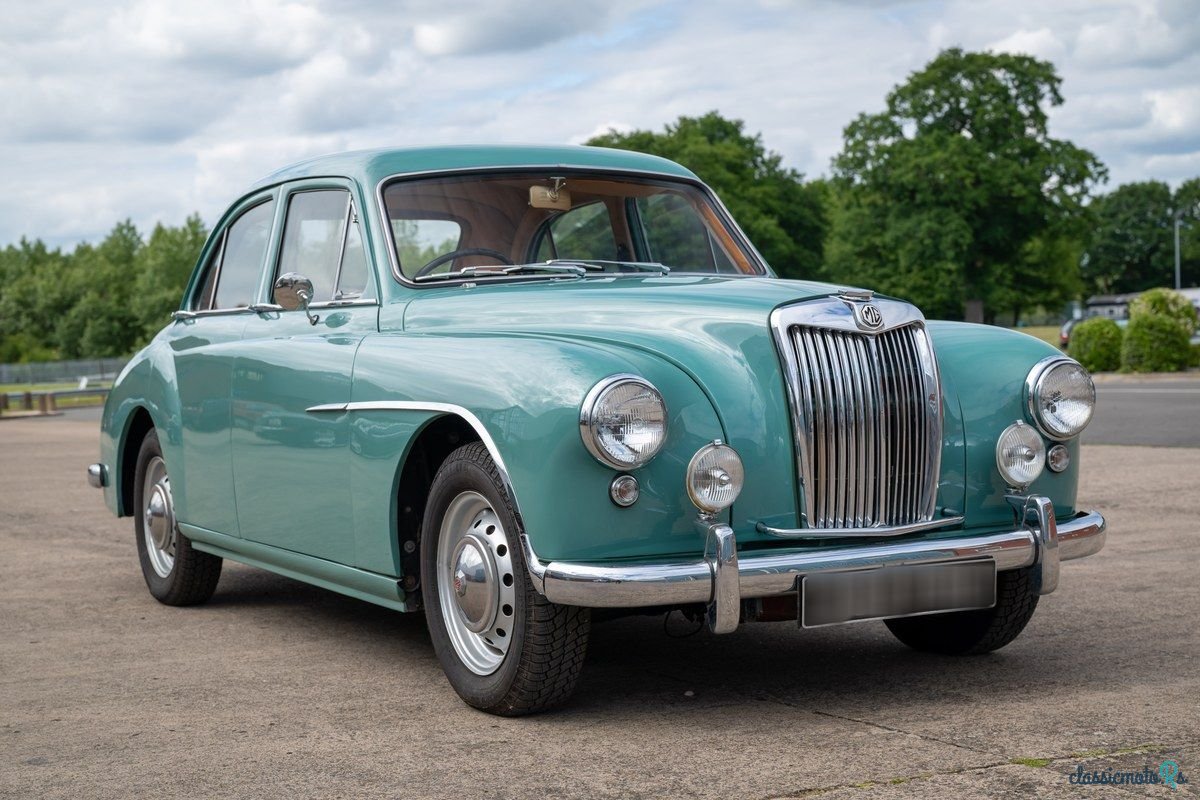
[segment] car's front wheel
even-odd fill
[[[516,716],[536,712],[560,703],[571,694],[582,669],[590,627],[589,609],[552,604],[535,590],[528,576],[520,541],[520,527],[495,464],[484,445],[476,442],[459,448],[444,462],[433,481],[422,525],[421,550],[423,602],[434,649],[453,688],[471,706],[497,715]]]
[[[138,554],[144,578],[150,593],[163,604],[181,606],[206,602],[214,592],[221,573],[222,558],[195,550],[188,539],[178,531],[170,479],[156,431],[151,430],[142,441],[136,464],[134,491],[135,531]]]
[[[1039,597],[1033,587],[1032,568],[997,573],[997,602],[993,608],[885,620],[885,624],[897,639],[916,650],[950,655],[970,655],[988,653],[1003,647],[1015,639],[1024,629],[1036,609]]]

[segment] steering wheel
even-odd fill
[[[501,252],[490,248],[460,248],[437,257],[422,266],[413,277],[418,278],[426,275],[433,271],[436,267],[460,257],[473,256],[483,256],[495,259],[506,265],[512,266],[514,262]]]

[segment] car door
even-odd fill
[[[309,181],[286,186],[280,201],[286,211],[278,248],[270,257],[274,265],[260,291],[265,299],[278,276],[294,272],[313,282],[313,297],[309,309],[286,310],[272,302],[264,303],[246,322],[233,379],[233,418],[232,447],[239,523],[243,538],[344,564],[355,563],[350,474],[350,415],[308,412],[314,406],[349,402],[354,353],[365,335],[378,329],[377,285],[349,181]]]
[[[264,192],[239,202],[207,247],[204,267],[193,287],[192,294],[166,332],[173,355],[180,405],[182,464],[170,464],[175,481],[171,489],[179,522],[229,535],[238,536],[230,432],[231,424],[232,375],[245,324],[254,313],[251,309],[261,285],[276,207],[274,192]]]

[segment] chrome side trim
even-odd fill
[[[795,529],[770,527],[761,521],[755,527],[759,532],[778,537],[808,540],[851,538],[889,537],[958,525],[964,521],[964,516],[952,516],[902,526],[876,526],[864,528],[801,528]]]
[[[764,550],[736,553],[736,543],[730,541],[736,555],[737,593],[740,600],[795,592],[797,579],[805,575],[898,565],[976,560],[982,557],[994,558],[998,572],[1034,566],[1047,538],[1055,538],[1060,562],[1093,555],[1105,545],[1106,521],[1097,512],[1083,512],[1057,525],[1054,537],[1037,529],[1032,520],[1012,530],[925,541],[909,541],[802,550]],[[591,607],[639,607],[713,603],[718,609],[728,606],[734,584],[729,577],[717,580],[709,557],[692,561],[674,561],[608,566],[540,561],[526,541],[526,560],[536,586],[553,603]],[[722,565],[722,574],[730,570],[728,563]]]
[[[394,236],[384,197],[384,186],[394,181],[489,172],[525,172],[552,169],[567,172],[585,172],[668,180],[686,183],[699,189],[723,215],[721,221],[729,230],[731,235],[747,252],[759,270],[753,277],[774,277],[774,273],[713,190],[697,178],[689,178],[674,173],[572,164],[553,164],[541,163],[520,165],[485,165],[448,169],[418,171],[392,174],[378,181],[375,188],[375,197],[384,233],[384,239],[392,274],[402,285],[413,288],[424,288],[430,285],[417,283],[405,277],[398,264]],[[433,285],[454,285],[460,281],[445,281]]]
[[[350,413],[380,411],[428,411],[459,416],[474,429],[489,452],[496,466],[503,484],[515,511],[520,517],[520,508],[506,465],[493,437],[477,416],[466,408],[458,405],[437,402],[399,401],[368,401],[337,404],[325,404],[308,407],[306,413]],[[523,533],[521,539],[524,545],[525,537]]]
[[[90,464],[87,470],[88,484],[94,488],[103,488],[108,485],[108,476],[107,467],[101,463]]]

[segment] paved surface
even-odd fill
[[[1109,444],[1200,447],[1200,379],[1193,376],[1164,376],[1144,377],[1105,375],[1097,379],[1098,402],[1095,417],[1083,435],[1083,444]]]
[[[458,702],[439,671],[421,617],[398,614],[228,562],[214,601],[193,610],[160,606],[144,591],[130,521],[111,519],[82,471],[96,451],[95,421],[70,417],[0,421],[0,796],[16,798],[205,797],[868,797],[1128,797],[1122,788],[1081,790],[1067,781],[1079,764],[1088,770],[1140,770],[1173,757],[1195,781],[1176,793],[1154,786],[1153,793],[1173,797],[1200,789],[1200,592],[1196,592],[1200,449],[1085,447],[1082,502],[1110,516],[1109,546],[1098,556],[1064,565],[1060,591],[1046,598],[1024,635],[1000,653],[968,660],[925,656],[906,651],[877,623],[806,632],[784,623],[745,626],[732,636],[669,637],[660,619],[632,619],[597,625],[577,698],[560,713],[509,721],[477,713]]]

